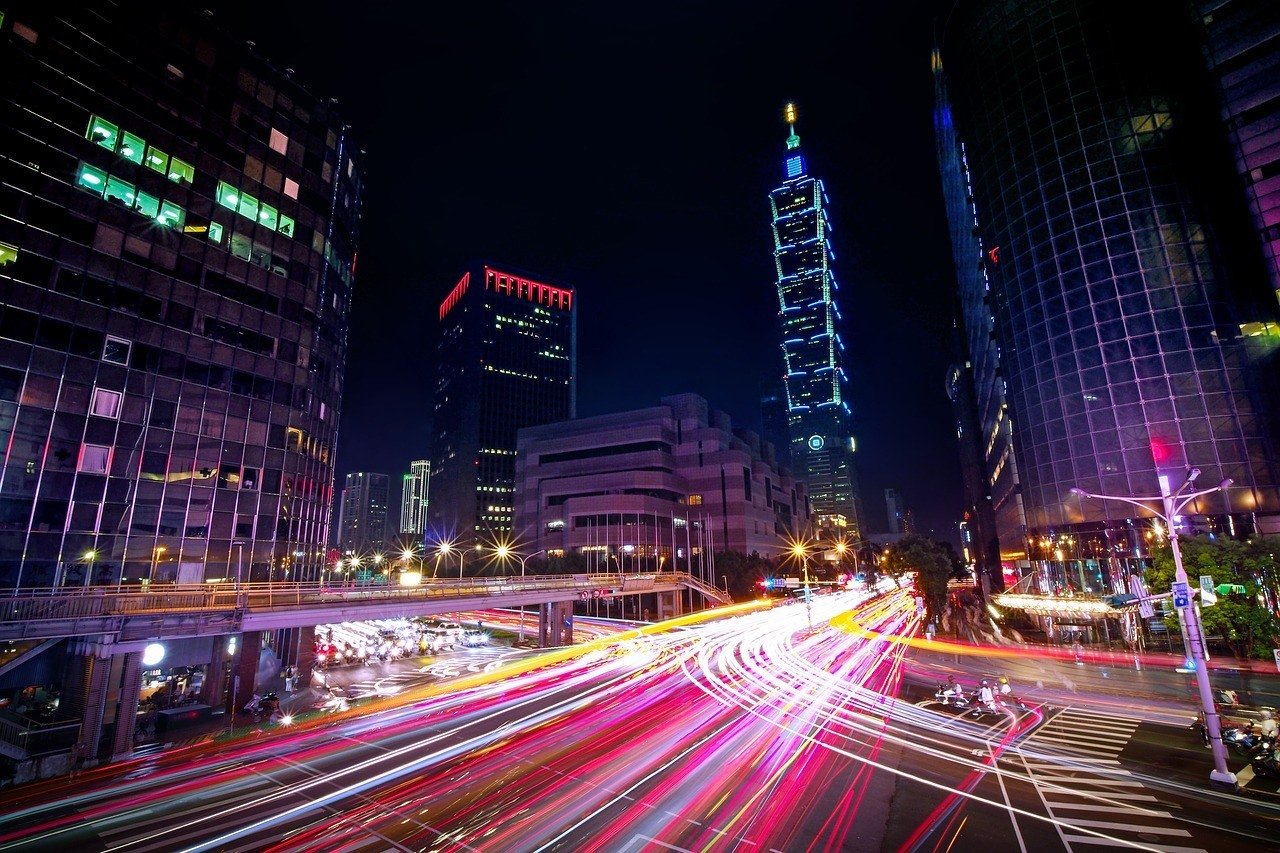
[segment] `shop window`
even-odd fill
[[[18,251],[17,247],[2,243],[0,243],[0,268],[18,259]]]
[[[105,172],[87,164],[81,162],[76,181],[77,186],[90,191],[99,196],[103,194],[107,181],[107,176]]]
[[[117,126],[96,116],[92,116],[85,137],[111,151],[115,151],[119,134],[119,130]]]
[[[160,203],[158,199],[144,192],[138,192],[135,205],[137,210],[146,216],[153,219],[158,217],[160,209]]]
[[[217,188],[217,199],[218,203],[227,208],[232,210],[236,210],[239,202],[239,195],[237,189],[224,181],[220,181]]]
[[[259,207],[259,203],[257,199],[245,193],[241,193],[237,209],[239,214],[245,217],[256,221]]]
[[[167,201],[161,203],[160,213],[156,218],[159,223],[167,227],[182,227],[185,220],[185,212],[179,207]]]
[[[286,154],[288,143],[288,136],[273,127],[270,132],[269,143],[269,147],[274,151],[281,154]]]
[[[189,185],[192,184],[194,177],[194,168],[189,164],[175,157],[171,157],[169,167],[168,178],[176,183]]]
[[[118,153],[126,159],[137,164],[142,164],[146,146],[144,141],[140,138],[126,131],[122,135],[122,139]]]
[[[275,208],[267,204],[263,203],[260,207],[258,215],[258,222],[271,230],[276,230],[278,226],[278,213]]]
[[[95,388],[90,413],[95,416],[113,419],[118,419],[122,398],[122,393],[101,388]]]
[[[278,218],[278,223],[277,230],[286,236],[293,237],[295,232],[295,223],[293,219],[285,215],[281,214]]]
[[[105,474],[109,471],[111,451],[109,446],[86,444],[82,446],[77,470],[84,473]]]
[[[284,195],[295,200],[298,198],[299,188],[299,184],[295,181],[285,177],[283,187],[283,191]]]
[[[169,165],[169,156],[164,152],[152,146],[148,146],[144,162],[150,168],[162,174],[167,174]]]
[[[119,201],[130,207],[134,206],[136,190],[134,185],[113,176],[107,178],[104,196],[108,201]]]
[[[131,346],[131,341],[111,336],[107,336],[105,340],[102,357],[102,361],[128,366]]]
[[[210,242],[218,245],[222,245],[224,233],[223,226],[215,222],[211,222],[208,227],[208,238]]]

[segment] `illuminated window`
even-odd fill
[[[18,249],[11,245],[0,243],[0,267],[17,260],[18,256]]]
[[[130,207],[134,206],[136,189],[132,184],[113,176],[107,179],[104,197],[109,201],[120,201]]]
[[[693,494],[688,496],[688,505],[693,506],[699,506],[703,504],[703,496],[700,494]]]
[[[259,208],[258,219],[259,223],[272,230],[276,230],[278,223],[278,211],[273,207],[264,203]]]
[[[273,150],[283,155],[287,152],[288,137],[277,129],[272,128],[270,133],[269,142],[269,147]]]
[[[235,187],[223,181],[220,181],[217,188],[217,200],[219,204],[232,210],[236,210],[239,202],[239,194]]]
[[[156,218],[159,214],[160,203],[158,199],[144,192],[138,192],[135,206],[137,210],[150,218]]]
[[[111,151],[115,151],[119,130],[117,126],[98,117],[92,116],[86,134],[86,138]]]
[[[90,413],[96,416],[113,419],[118,418],[122,398],[122,394],[118,392],[100,388],[95,388]]]
[[[89,190],[99,196],[103,195],[107,180],[107,176],[105,172],[89,165],[82,163],[78,172],[76,182],[77,186]]]
[[[156,218],[159,223],[167,227],[180,227],[184,224],[185,218],[185,213],[181,208],[167,201],[162,203],[159,215]]]
[[[81,450],[79,463],[77,467],[78,471],[87,473],[106,474],[109,468],[111,448],[107,446],[84,444]]]
[[[158,149],[153,146],[149,146],[144,159],[144,163],[150,168],[162,174],[167,174],[169,163],[169,156],[164,152]]]
[[[222,245],[224,231],[223,226],[215,222],[211,222],[208,227],[208,237],[209,241],[218,245]]]
[[[293,219],[283,214],[279,216],[278,232],[290,237],[294,236],[295,223]]]
[[[299,186],[297,182],[289,178],[285,178],[283,188],[284,195],[295,200],[298,198]]]
[[[169,167],[168,178],[176,183],[189,185],[193,182],[194,174],[194,170],[192,166],[176,157],[171,157]]]
[[[250,219],[256,220],[259,206],[259,203],[257,199],[245,193],[241,193],[237,210],[240,215]]]
[[[803,172],[802,158],[799,156],[793,156],[786,159],[786,173],[788,178],[793,178],[798,176]]]
[[[119,150],[119,154],[126,159],[137,164],[142,164],[146,145],[142,139],[126,131],[123,133],[121,144]]]

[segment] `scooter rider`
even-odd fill
[[[1274,741],[1276,737],[1279,727],[1274,717],[1273,712],[1269,709],[1263,709],[1261,712],[1261,721],[1259,725],[1261,732],[1261,737],[1267,739]]]
[[[993,691],[988,681],[982,680],[978,694],[978,702],[990,710],[997,710]]]

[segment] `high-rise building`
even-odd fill
[[[202,17],[163,7],[94,0],[67,5],[13,0],[0,22],[0,232],[0,431],[5,452],[0,497],[0,587],[217,580],[240,573],[245,580],[318,577],[324,562],[333,483],[331,456],[338,423],[363,181],[352,138],[333,106]]]
[[[465,272],[438,309],[441,327],[435,396],[431,502],[428,511],[428,538],[487,540],[511,534],[514,508],[516,437],[518,429],[576,417],[576,293],[569,287],[542,283],[520,275],[485,266]]]
[[[761,415],[761,439],[773,447],[775,464],[780,468],[791,470],[792,466],[791,455],[787,399],[785,390],[780,382],[777,388],[763,396],[760,401]]]
[[[850,424],[852,416],[843,361],[844,345],[838,332],[842,318],[836,302],[838,287],[832,266],[831,225],[827,211],[828,199],[822,181],[810,175],[796,130],[796,105],[788,103],[784,115],[790,129],[783,165],[784,182],[770,193],[785,392],[787,404],[791,462],[806,482],[816,524],[864,534],[854,461],[855,446]]]
[[[404,475],[403,480],[400,525],[400,533],[421,536],[426,529],[430,484],[430,460],[414,460],[410,466],[410,472]]]
[[[359,554],[383,549],[387,544],[390,491],[390,477],[384,474],[364,472],[355,472],[346,474],[344,487],[342,491],[339,518],[339,546],[342,552]]]
[[[1092,0],[1043,0],[1013,4],[995,0],[961,0],[953,9],[933,61],[938,80],[938,143],[979,410],[987,480],[997,505],[1002,553],[1063,571],[1076,589],[1111,589],[1124,558],[1144,558],[1149,523],[1126,504],[1077,499],[1069,489],[1123,496],[1159,494],[1162,486],[1178,487],[1191,467],[1203,471],[1202,484],[1232,478],[1234,486],[1193,503],[1182,522],[1190,529],[1275,528],[1280,505],[1274,389],[1280,325],[1259,232],[1231,158],[1233,140],[1221,118],[1221,89],[1203,61],[1201,31],[1189,5],[1140,0],[1118,5]],[[1261,110],[1280,96],[1280,76],[1255,73],[1251,97]],[[1238,41],[1263,40],[1261,52],[1275,56],[1275,27],[1268,38],[1235,30]],[[1267,168],[1247,174],[1260,205]],[[1019,502],[1026,527],[1008,542]],[[1221,2],[1223,12],[1249,4]]]
[[[887,526],[886,531],[891,534],[904,534],[911,532],[905,528],[906,510],[900,495],[896,489],[887,487],[884,491],[884,497],[886,506]]]

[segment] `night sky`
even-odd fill
[[[319,94],[336,97],[364,150],[367,186],[336,475],[358,470],[399,475],[428,453],[436,308],[469,261],[486,260],[576,288],[579,301],[579,415],[654,405],[665,393],[700,392],[741,426],[759,429],[759,392],[780,371],[768,191],[782,181],[783,103],[794,99],[811,174],[824,179],[831,203],[847,369],[851,375],[863,494],[873,530],[884,526],[883,488],[898,487],[924,533],[951,539],[961,509],[958,455],[944,383],[954,280],[933,148],[930,58],[934,2],[817,2],[547,3],[349,3],[223,4],[219,20]]]

